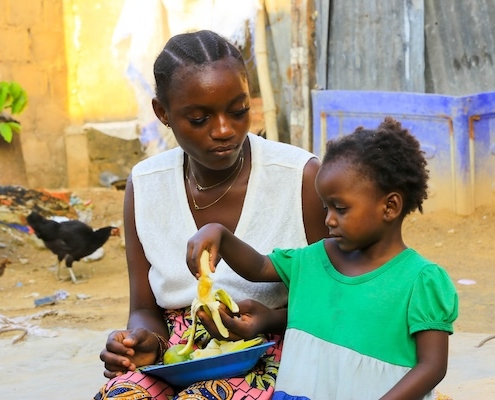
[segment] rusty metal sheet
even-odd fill
[[[329,28],[327,89],[404,91],[415,92],[424,92],[424,13],[423,0],[391,0],[386,2],[378,0],[363,1],[359,0],[335,0],[330,2],[330,19]],[[320,44],[324,44],[325,32],[325,22],[321,21],[317,29],[321,29],[315,36],[322,38]],[[319,10],[323,8],[329,1],[319,0]]]
[[[459,96],[481,92],[495,91],[495,41],[492,28],[495,24],[495,0],[447,1],[425,0],[426,74],[426,91],[432,93],[439,93]]]

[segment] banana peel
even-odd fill
[[[241,339],[236,341],[232,341],[218,340],[213,338],[204,349],[197,349],[193,351],[190,355],[191,360],[202,358],[239,351],[244,349],[258,345],[263,343],[264,341],[262,337],[255,337],[255,338],[248,340]]]
[[[198,280],[197,292],[198,296],[193,301],[191,305],[191,314],[192,324],[191,329],[186,346],[177,354],[182,355],[191,352],[193,348],[197,323],[196,313],[202,309],[212,318],[220,334],[227,339],[229,332],[222,322],[219,311],[220,304],[222,303],[228,307],[234,313],[239,312],[239,307],[225,290],[221,289],[212,292],[213,281],[210,276],[209,260],[210,256],[209,252],[205,250],[201,253],[200,262],[200,276]]]

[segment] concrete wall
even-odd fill
[[[27,183],[31,186],[40,186],[55,187],[64,186],[66,182],[66,165],[64,139],[61,133],[68,122],[66,77],[67,71],[64,47],[63,8],[60,0],[45,0],[41,1],[23,0],[1,0],[0,5],[0,79],[5,81],[16,80],[25,88],[29,97],[28,107],[19,117],[22,127],[19,138],[11,144],[16,157],[7,164],[0,158],[0,166],[3,171],[3,179],[9,177],[14,181],[2,183]],[[19,159],[24,159],[24,169]]]
[[[0,143],[0,184],[13,184],[52,188],[89,185],[90,156],[87,152],[87,139],[83,131],[75,137],[68,135],[86,122],[123,121],[135,118],[136,106],[133,92],[124,74],[122,65],[112,56],[111,37],[124,2],[123,0],[104,0],[97,2],[81,0],[1,0],[0,8],[0,81],[16,80],[27,92],[30,104],[18,118],[22,126],[21,132],[11,144]]]
[[[112,36],[124,4],[124,0],[101,0],[97,2],[84,0],[0,0],[0,80],[19,82],[27,92],[29,99],[28,107],[19,117],[23,129],[11,144],[0,142],[0,185],[21,185],[36,188],[86,187],[95,184],[99,169],[94,167],[95,157],[90,153],[99,145],[94,137],[88,138],[87,125],[97,123],[117,123],[128,124],[137,118],[138,108],[134,91],[125,75],[126,60],[113,57]],[[282,139],[289,140],[287,117],[290,113],[290,5],[284,0],[270,0],[265,3],[268,15],[269,50],[273,73],[272,80],[279,107],[280,122],[284,132]],[[131,151],[128,158],[109,150],[103,159],[98,158],[100,165],[117,164],[119,174],[125,174],[130,168],[129,163],[144,155],[140,153],[136,141],[132,141],[114,147]],[[250,63],[250,68],[255,72],[255,66]],[[247,56],[252,49],[246,49]]]

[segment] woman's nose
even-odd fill
[[[218,139],[225,139],[230,138],[230,137],[235,135],[235,131],[232,126],[228,118],[224,115],[219,115],[217,119],[217,123],[212,133],[212,137]]]

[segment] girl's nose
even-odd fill
[[[325,224],[327,227],[331,227],[333,228],[337,226],[337,222],[332,213],[331,210],[328,210],[325,219]]]

